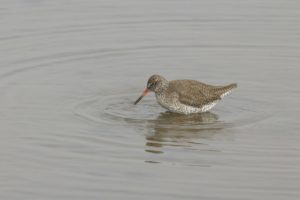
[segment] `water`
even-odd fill
[[[137,0],[89,1],[40,1],[2,0],[0,7],[0,167],[0,199],[173,199],[264,199],[300,199],[300,136],[299,132],[300,62],[300,1],[287,0],[242,1],[238,0],[222,1],[141,1]],[[169,79],[195,79],[211,84],[227,84],[236,81],[240,86],[207,114],[185,116],[168,113],[157,104],[153,95],[146,97],[135,107],[133,103],[145,87],[147,79],[151,74],[160,74]]]

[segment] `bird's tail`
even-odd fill
[[[228,94],[234,89],[237,88],[237,84],[235,83],[231,84],[230,84],[226,86],[219,87],[215,92],[216,94],[220,95],[221,99],[222,98]]]

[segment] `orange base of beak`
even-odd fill
[[[143,92],[141,96],[134,102],[134,106],[135,105],[145,96],[151,91],[146,88]]]

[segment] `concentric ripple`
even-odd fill
[[[204,130],[230,128],[242,126],[255,123],[268,117],[269,116],[267,103],[244,98],[244,99],[236,97],[224,100],[227,102],[222,102],[209,112],[197,114],[187,115],[172,113],[159,106],[153,96],[144,98],[140,104],[134,105],[134,97],[139,95],[135,93],[129,93],[125,94],[120,94],[105,96],[96,96],[78,103],[74,108],[74,112],[76,115],[91,121],[118,126],[137,126],[158,127],[174,129]]]

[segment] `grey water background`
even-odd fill
[[[23,0],[1,0],[0,11],[0,199],[144,199],[226,199],[230,200],[261,199],[300,199],[300,135],[299,131],[300,105],[300,1],[290,0],[232,0],[190,1],[162,0],[146,1],[142,0],[80,1],[55,0],[51,1]],[[237,82],[240,86],[207,114],[187,116],[166,113],[156,102],[153,94],[145,98],[135,107],[133,103],[145,87],[148,76],[159,73],[169,79],[196,79],[207,83],[220,85]]]

